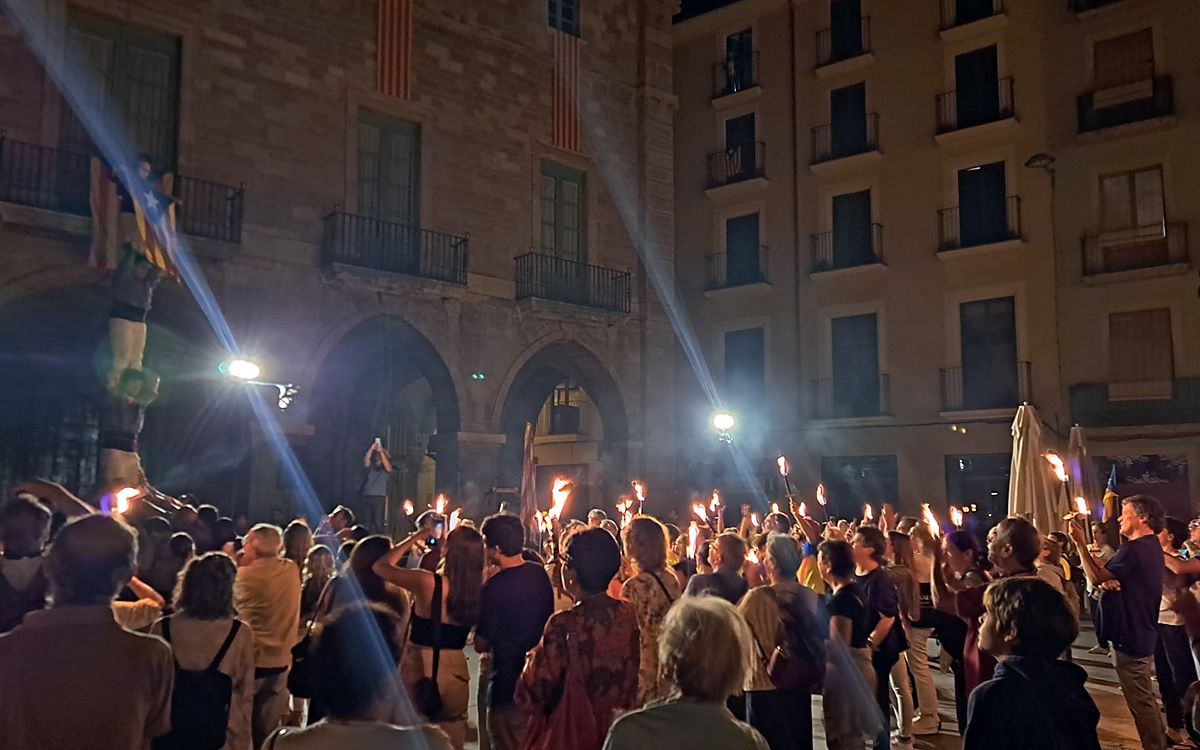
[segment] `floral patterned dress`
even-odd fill
[[[641,572],[626,581],[622,588],[622,598],[631,604],[636,613],[641,634],[639,679],[637,705],[641,706],[667,698],[673,687],[671,681],[660,676],[658,656],[658,638],[661,625],[672,604],[680,598],[681,592],[676,577],[669,571],[664,569],[653,572]]]
[[[545,627],[541,641],[530,653],[515,690],[514,703],[523,712],[529,714],[553,711],[562,693],[566,678],[569,647],[571,656],[582,668],[587,695],[600,732],[593,745],[577,750],[599,750],[612,723],[622,713],[633,708],[638,679],[639,635],[637,617],[627,603],[605,596],[587,598],[570,609],[552,615]]]

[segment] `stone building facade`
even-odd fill
[[[17,4],[0,25],[0,347],[6,355],[4,479],[48,473],[85,486],[105,344],[106,281],[85,263],[91,224],[87,216],[86,151],[72,108],[73,90],[103,87],[114,126],[184,182],[179,210],[185,241],[216,306],[200,304],[192,285],[161,284],[151,313],[147,365],[164,375],[162,395],[148,411],[144,454],[151,480],[172,491],[195,490],[233,512],[301,511],[299,481],[240,391],[216,374],[215,363],[234,355],[250,356],[263,365],[263,379],[295,384],[300,396],[277,420],[324,506],[355,493],[364,450],[380,435],[405,467],[398,492],[423,500],[444,490],[470,509],[487,510],[489,490],[519,481],[523,425],[576,392],[599,417],[588,456],[561,459],[595,502],[611,502],[636,475],[668,497],[674,486],[674,338],[644,264],[673,272],[673,110],[670,0],[561,3],[549,19],[544,1],[440,2],[429,0],[354,0],[164,3],[130,0]],[[46,60],[68,61],[62,78],[47,72]],[[237,347],[222,340],[217,315],[227,321]]]

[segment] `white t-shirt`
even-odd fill
[[[383,723],[363,721],[339,721],[326,719],[306,728],[283,727],[278,730],[267,739],[261,750],[341,750],[348,747],[357,750],[453,750],[448,737],[443,731],[431,725],[415,727],[402,727]]]

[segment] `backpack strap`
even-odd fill
[[[241,622],[235,619],[233,622],[229,632],[211,664],[208,666],[206,671],[215,672],[231,647],[240,628]],[[166,628],[166,623],[164,623],[164,631]]]
[[[669,591],[656,572],[649,574],[658,585],[667,599],[669,604],[673,604],[674,600]]]
[[[170,626],[172,617],[167,617],[162,619],[162,632],[164,640],[169,644],[171,643],[171,633]]]

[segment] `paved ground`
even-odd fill
[[[1073,650],[1074,661],[1087,670],[1089,677],[1087,686],[1101,713],[1099,736],[1101,746],[1107,750],[1136,750],[1141,747],[1129,713],[1124,703],[1112,664],[1105,657],[1088,654],[1087,649],[1095,645],[1094,636],[1089,629],[1082,633]],[[935,736],[916,738],[917,750],[961,750],[961,741],[954,715],[953,682],[951,674],[947,673],[934,673],[941,706],[943,733]],[[814,722],[814,747],[825,748],[820,720]],[[477,685],[478,662],[468,647],[472,673],[472,689]],[[821,717],[819,698],[814,700],[813,717]],[[470,712],[472,719],[476,716],[476,705],[473,695]],[[473,750],[479,749],[479,744],[468,742],[467,747]],[[931,642],[931,652],[935,645]]]

